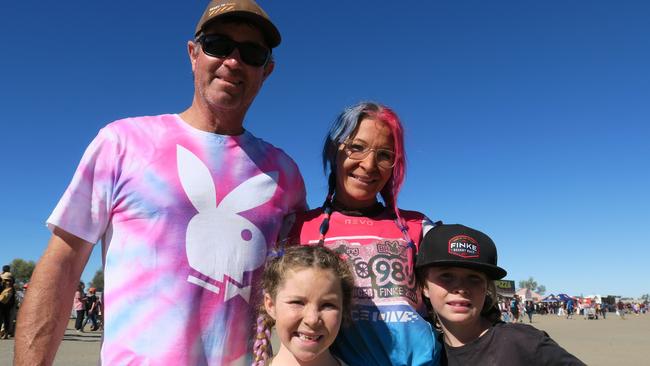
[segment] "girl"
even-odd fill
[[[495,306],[496,292],[494,281],[505,277],[507,271],[497,266],[497,250],[492,240],[482,232],[460,225],[441,225],[432,228],[426,235],[417,256],[416,271],[424,296],[429,302],[435,327],[440,331],[445,350],[442,355],[441,365],[584,365],[582,362],[559,346],[546,333],[528,325],[517,323],[505,323],[499,320],[500,315],[499,308]]]
[[[329,172],[329,192],[322,207],[297,215],[289,236],[289,242],[323,245],[347,256],[349,262],[354,269],[355,283],[351,326],[342,329],[331,350],[350,365],[432,365],[437,363],[436,340],[430,325],[419,312],[426,313],[420,294],[417,290],[413,268],[417,247],[424,231],[431,226],[429,220],[419,212],[401,210],[397,206],[397,199],[405,174],[405,154],[402,125],[398,117],[390,108],[374,103],[361,103],[343,111],[331,127],[323,147],[323,163],[325,172]],[[383,199],[383,204],[379,202],[378,195]]]
[[[353,278],[347,264],[335,253],[325,248],[317,246],[294,246],[286,249],[268,261],[264,271],[262,283],[263,293],[263,303],[260,307],[259,312],[257,335],[254,348],[254,366],[269,365],[293,365],[332,366],[345,364],[331,354],[328,349],[335,339],[343,320],[349,317]],[[274,324],[282,346],[276,355],[271,361],[270,330]]]

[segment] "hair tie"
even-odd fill
[[[282,248],[275,250],[270,251],[270,252],[268,255],[269,258],[278,258],[283,256],[284,254],[284,249],[282,246]]]

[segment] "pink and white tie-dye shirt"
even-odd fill
[[[47,222],[92,243],[101,240],[105,267],[105,328],[100,360],[105,365],[223,365],[248,363],[254,323],[253,295],[269,248],[277,237],[284,215],[305,208],[305,192],[303,180],[295,163],[282,151],[246,132],[238,136],[224,136],[193,129],[176,114],[120,120],[104,127],[87,149],[69,186]]]

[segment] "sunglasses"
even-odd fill
[[[271,51],[267,48],[252,42],[237,42],[226,36],[217,34],[203,35],[196,40],[201,44],[204,53],[210,56],[223,58],[231,55],[234,50],[238,49],[242,61],[248,65],[255,67],[265,66],[271,57]]]

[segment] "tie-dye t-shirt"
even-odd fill
[[[246,132],[238,136],[224,136],[197,130],[187,124],[176,114],[120,120],[103,128],[87,149],[69,186],[47,222],[92,243],[102,240],[105,283],[104,295],[105,319],[101,360],[103,365],[224,365],[249,363],[254,323],[253,295],[269,248],[274,245],[285,214],[306,209],[304,183],[296,165],[284,152]]]
[[[353,293],[352,324],[341,329],[331,350],[351,366],[407,365],[411,366],[437,365],[441,347],[430,324],[421,316],[426,312],[420,293],[417,289],[413,270],[415,251],[409,248],[403,234],[394,221],[394,214],[388,209],[376,217],[347,216],[339,212],[332,213],[323,245],[337,252],[344,253],[355,276],[355,286]],[[320,226],[326,216],[321,208],[297,214],[288,239],[289,243],[318,244],[320,233]],[[423,214],[413,211],[400,210],[400,214],[407,224],[409,235],[417,248],[424,233],[433,225]]]

